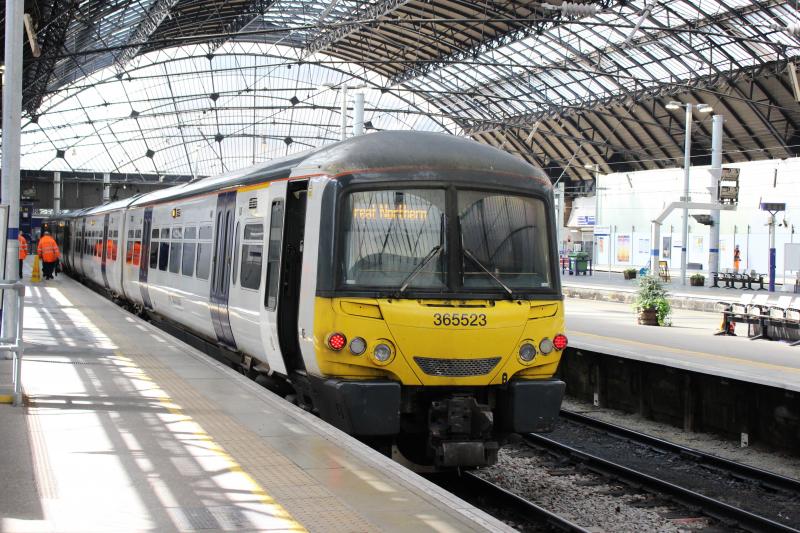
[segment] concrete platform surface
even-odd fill
[[[609,276],[608,272],[596,272],[591,276],[562,275],[562,284],[565,295],[569,297],[587,299],[631,303],[638,287],[638,278],[631,280],[624,280],[622,273],[614,272]],[[686,285],[681,285],[679,280],[673,278],[671,282],[664,283],[673,307],[687,309],[713,311],[716,303],[720,301],[738,301],[742,294],[771,294],[775,299],[783,295],[795,295],[791,293],[781,292],[784,286],[778,285],[775,293],[757,290],[758,284],[754,285],[754,290],[747,290],[741,289],[739,283],[732,289],[723,287],[717,288],[710,287],[711,280],[706,278],[706,286],[700,287],[693,287],[689,285],[688,280]]]
[[[672,327],[643,326],[636,324],[636,316],[630,304],[572,298],[566,298],[565,303],[567,330],[570,347],[628,358],[795,391],[800,391],[800,346],[794,347],[782,342],[763,340],[749,340],[746,336],[746,325],[737,325],[737,337],[712,335],[721,324],[721,313],[715,313],[678,309],[673,311]]]
[[[410,532],[511,531],[505,525],[271,393],[246,378],[126,312],[72,280],[63,277],[30,286],[25,319],[27,348],[22,381],[29,401],[24,409],[0,405],[1,436],[0,473],[4,481],[4,494],[0,501],[0,532],[245,531],[387,531]]]

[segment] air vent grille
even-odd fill
[[[500,357],[473,359],[444,359],[424,357],[414,357],[415,361],[425,374],[434,376],[455,377],[462,377],[486,375],[494,369],[501,359]]]

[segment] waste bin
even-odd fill
[[[587,252],[573,252],[569,254],[570,262],[570,273],[575,275],[582,274],[586,275],[588,267],[588,263],[589,255]]]

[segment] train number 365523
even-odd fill
[[[485,314],[467,313],[435,313],[433,316],[433,326],[469,326],[482,327],[487,325],[487,317]]]

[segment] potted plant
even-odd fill
[[[690,276],[690,285],[693,286],[704,286],[705,277],[701,274],[697,273]]]
[[[647,275],[639,278],[639,287],[633,305],[638,314],[638,323],[644,325],[658,325],[662,326],[669,325],[669,318],[671,311],[670,303],[667,298],[667,292],[662,283],[656,276]]]
[[[634,279],[636,278],[637,270],[634,268],[628,268],[624,270],[623,271],[623,275],[625,280],[629,280]]]

